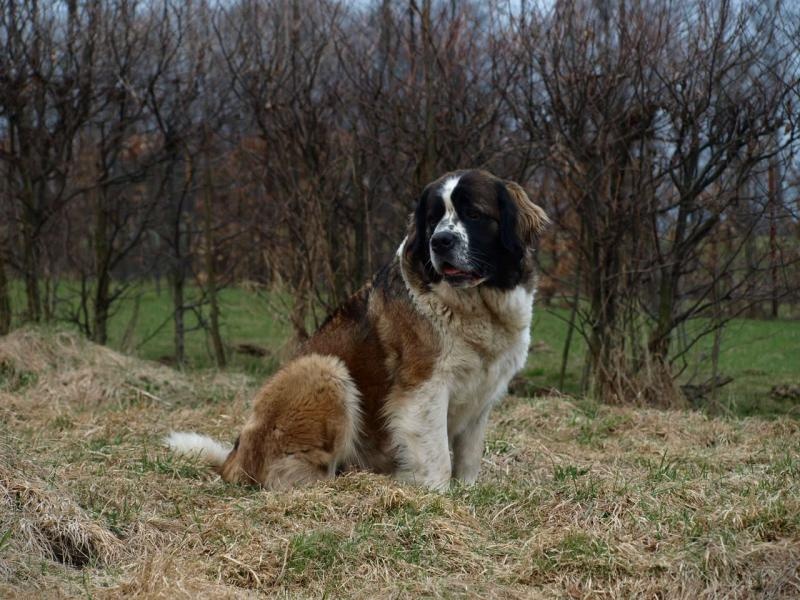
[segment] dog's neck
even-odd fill
[[[413,260],[404,249],[405,239],[397,253],[395,258],[412,300],[418,310],[435,321],[440,321],[446,325],[457,319],[464,323],[473,322],[482,324],[487,327],[498,326],[510,332],[515,332],[528,329],[531,323],[535,284],[534,277],[511,289],[501,289],[482,284],[471,288],[455,288],[445,281],[429,284],[424,282],[414,267]]]

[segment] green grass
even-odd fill
[[[720,390],[720,401],[734,413],[740,415],[758,414],[768,416],[788,413],[800,418],[797,408],[800,404],[797,400],[778,400],[770,397],[769,392],[775,385],[800,385],[800,320],[759,320],[742,318],[734,320],[727,324],[722,333],[720,364],[720,373],[734,378],[733,382]],[[700,378],[710,376],[711,335],[699,342],[688,359]]]
[[[800,385],[800,320],[767,320],[735,319],[727,324],[723,332],[719,369],[721,374],[733,377],[733,382],[718,391],[719,404],[732,414],[741,416],[755,414],[769,416],[789,414],[800,418],[797,401],[774,399],[769,394],[774,385]],[[280,365],[280,352],[291,336],[291,329],[286,320],[278,317],[276,296],[267,298],[265,294],[235,287],[220,291],[221,329],[231,369],[264,377]],[[171,295],[165,284],[158,291],[153,283],[148,283],[132,288],[126,299],[119,304],[109,326],[109,346],[148,360],[169,360],[174,354]],[[558,387],[563,348],[567,334],[569,313],[565,309],[536,306],[532,327],[532,350],[524,374],[531,389]],[[214,366],[209,338],[198,322],[196,315],[190,312],[186,316],[186,352],[189,369],[206,369]],[[687,366],[680,383],[705,381],[710,375],[711,335],[699,341],[686,356]],[[576,331],[573,338],[562,391],[578,396],[585,363],[585,342]],[[62,320],[75,309],[76,291],[62,282],[57,295],[65,299],[57,308],[57,314]],[[10,374],[0,364],[0,390],[14,386],[24,386],[30,383],[24,373]],[[267,348],[271,354],[263,359],[235,352],[233,347],[242,343],[251,343]],[[24,305],[22,286],[18,282],[12,286],[14,309],[20,314]],[[138,297],[139,307],[133,335],[125,348],[123,338],[134,314],[134,297]],[[602,431],[588,429],[583,434],[584,443],[603,436]],[[688,339],[706,323],[699,318],[687,327]],[[197,299],[199,292],[194,286],[186,289],[187,303]]]
[[[287,555],[287,570],[300,580],[307,573],[312,574],[323,573],[334,565],[337,560],[342,560],[343,556],[347,554],[347,543],[340,534],[334,531],[322,530],[295,535],[291,538]]]
[[[774,416],[785,414],[800,417],[800,405],[797,401],[775,399],[770,396],[770,390],[777,385],[800,385],[800,320],[761,320],[738,318],[727,323],[722,332],[719,371],[721,375],[733,377],[733,381],[719,390],[719,403],[733,414],[741,416],[753,415]],[[565,309],[536,307],[532,328],[532,350],[524,373],[535,387],[558,387],[563,347],[567,336],[569,312]],[[711,375],[711,351],[713,340],[711,335],[702,338],[686,355],[688,365],[680,379],[681,383],[706,381]],[[581,378],[585,362],[586,344],[576,331],[573,338],[562,391],[579,396]],[[706,324],[705,319],[698,319],[687,327],[687,336],[691,340]]]
[[[274,305],[262,294],[240,288],[229,288],[221,291],[219,295],[221,314],[221,332],[228,351],[229,367],[234,370],[263,375],[274,370],[279,362],[274,355],[291,336],[291,329],[286,321],[279,318]],[[109,323],[108,346],[147,360],[157,360],[169,362],[174,355],[174,328],[171,318],[173,309],[171,295],[165,283],[158,288],[151,282],[131,287],[124,299],[115,305],[115,310]],[[185,344],[188,367],[195,369],[211,368],[214,364],[210,339],[200,324],[197,314],[189,310],[185,315]],[[67,323],[78,302],[77,288],[69,283],[61,283],[56,294],[63,299],[56,304],[56,318],[59,323]],[[231,347],[240,343],[254,343],[273,351],[273,356],[261,359],[231,351]],[[24,307],[23,289],[18,281],[12,287],[12,301],[18,324]],[[187,305],[199,300],[200,290],[192,285],[185,290],[185,301]],[[134,334],[125,348],[124,337],[135,313]],[[208,308],[204,307],[202,317],[208,320]],[[134,310],[138,298],[138,311]]]

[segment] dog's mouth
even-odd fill
[[[445,279],[449,283],[464,286],[472,286],[477,285],[482,282],[485,278],[478,273],[473,271],[468,271],[454,266],[449,263],[444,263],[441,268],[441,272]]]

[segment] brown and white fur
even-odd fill
[[[378,272],[370,283],[343,304],[257,394],[251,415],[232,450],[198,434],[172,433],[166,443],[180,453],[199,453],[218,469],[225,481],[257,484],[269,488],[286,487],[334,476],[337,471],[356,468],[391,474],[399,479],[445,490],[452,477],[471,484],[478,478],[489,411],[505,395],[509,381],[527,359],[535,285],[534,256],[536,240],[548,219],[517,184],[478,170],[451,172],[425,187],[395,260]]]

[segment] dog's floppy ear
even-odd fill
[[[426,229],[427,201],[429,190],[427,186],[423,191],[418,201],[409,227],[408,238],[406,246],[406,251],[416,256],[421,256],[423,251],[426,247]]]
[[[503,181],[498,184],[501,200],[501,241],[509,250],[516,250],[514,246],[520,244],[524,247],[534,246],[541,233],[550,221],[543,209],[532,202],[522,187],[513,181]]]

